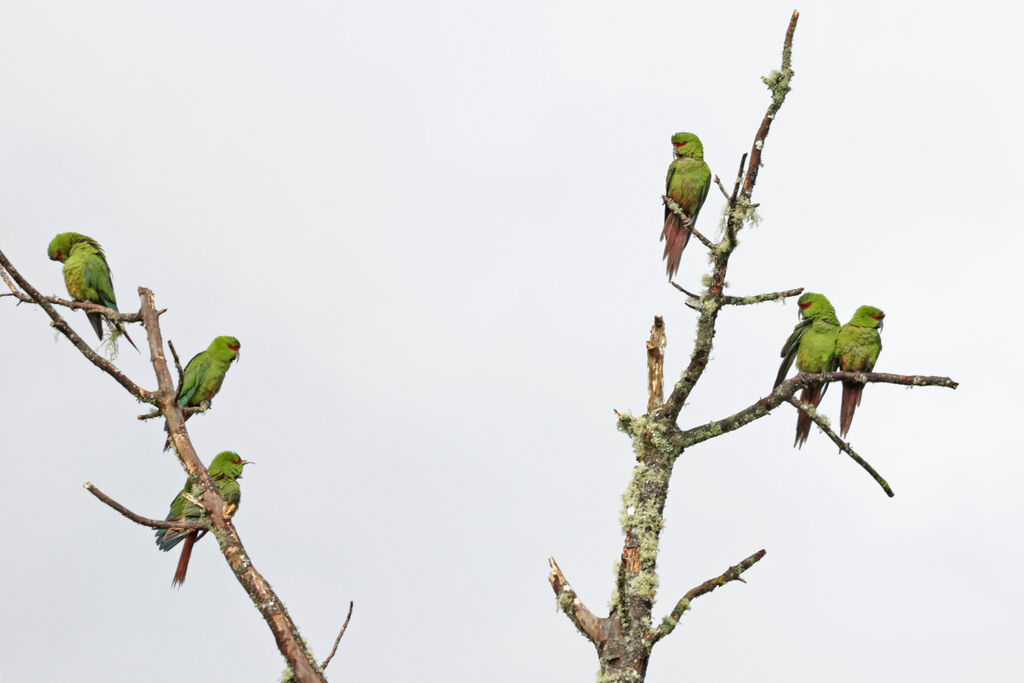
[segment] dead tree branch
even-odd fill
[[[662,316],[655,316],[650,338],[647,343],[648,365],[648,413],[663,403],[664,389],[663,377],[664,373],[664,350],[666,343],[664,324]]]
[[[874,480],[878,483],[889,497],[893,497],[894,493],[885,479],[865,460],[852,449],[849,444],[840,438],[831,428],[827,420],[819,414],[814,406],[792,396],[786,400],[799,410],[803,412],[844,452],[871,475]]]
[[[112,499],[98,489],[90,482],[86,482],[83,486],[94,496],[130,520],[137,524],[155,529],[171,529],[204,530],[209,529],[209,524],[204,521],[194,522],[159,520],[151,519],[140,516]]]
[[[683,614],[690,609],[691,601],[714,590],[718,587],[732,581],[746,582],[741,575],[765,556],[766,551],[762,549],[748,557],[719,576],[705,582],[687,592],[678,602],[669,615],[664,618],[662,624],[649,635],[653,643],[670,634],[675,628]]]
[[[342,638],[348,627],[354,608],[354,602],[350,600],[350,603],[347,616],[335,641],[332,649],[330,653],[321,665],[321,671],[325,670],[337,651]]]
[[[95,352],[70,326],[56,311],[51,303],[23,277],[18,272],[4,254],[0,250],[0,265],[11,276],[34,303],[40,306],[52,320],[51,325],[61,332],[85,357],[97,367],[111,376],[139,401],[155,405],[155,398],[153,393],[143,389],[134,383],[112,363]],[[110,310],[103,307],[97,307],[103,311]]]
[[[185,469],[203,487],[202,502],[211,531],[218,539],[222,552],[237,578],[272,631],[279,650],[300,683],[326,683],[318,664],[303,640],[283,603],[252,563],[230,519],[225,513],[225,504],[205,467],[198,458],[185,428],[183,411],[176,401],[177,392],[170,375],[152,291],[139,286],[139,295],[142,302],[142,315],[151,352],[151,359],[158,382],[159,389],[155,395],[158,407],[168,423],[170,439]]]

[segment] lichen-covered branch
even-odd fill
[[[893,497],[894,493],[885,479],[864,459],[853,450],[848,443],[841,439],[831,428],[827,420],[817,412],[814,406],[792,396],[786,400],[799,410],[803,412],[844,452],[871,475],[874,480],[878,483],[889,497]]]
[[[947,377],[915,375],[903,375],[887,373],[831,372],[820,374],[806,374],[798,375],[783,382],[768,395],[732,415],[691,428],[672,433],[668,437],[680,451],[704,441],[738,429],[753,421],[766,416],[776,407],[792,398],[798,390],[806,386],[825,382],[848,381],[855,381],[867,383],[885,383],[919,387],[930,386],[956,389],[958,383]],[[623,419],[636,419],[624,414]]]
[[[803,287],[784,291],[768,293],[745,297],[731,296],[723,296],[722,301],[723,305],[747,305],[770,301],[774,301],[800,295],[803,291]]]
[[[593,643],[598,646],[601,638],[601,619],[595,616],[578,597],[553,557],[548,558],[550,569],[548,578],[556,597],[559,606],[581,633]]]
[[[763,548],[727,570],[721,575],[705,582],[687,592],[677,603],[669,615],[664,618],[662,623],[656,630],[652,631],[649,637],[655,643],[672,632],[675,628],[685,611],[689,611],[691,601],[714,590],[718,587],[732,581],[746,582],[741,575],[765,556],[766,552]]]
[[[750,201],[761,162],[761,153],[772,122],[780,109],[790,88],[790,82],[793,76],[791,65],[792,42],[799,14],[794,10],[784,41],[781,69],[774,71],[765,81],[772,93],[772,100],[756,134],[750,155],[750,160],[741,184],[738,177],[734,192],[726,206],[723,238],[711,248],[712,270],[710,281],[698,303],[700,314],[697,325],[697,334],[690,362],[660,411],[659,418],[675,421],[693,388],[702,375],[710,358],[718,313],[725,304],[723,298],[730,255],[737,245],[736,235],[745,223],[756,220],[755,207]]]
[[[52,320],[51,325],[59,331],[91,362],[97,367],[108,374],[121,385],[139,401],[155,405],[155,399],[153,393],[143,389],[133,382],[112,363],[98,354],[79,336],[53,307],[49,300],[31,285],[14,267],[4,254],[0,250],[0,267],[8,273],[34,303],[40,306]],[[104,311],[109,310],[104,307],[97,307]]]

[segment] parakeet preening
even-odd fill
[[[701,141],[694,133],[679,132],[671,137],[675,158],[668,170],[665,195],[674,201],[691,221],[689,224],[672,211],[666,205],[663,231],[661,239],[666,241],[663,258],[667,259],[666,272],[671,280],[679,268],[682,253],[690,237],[691,229],[696,220],[710,188],[711,180],[710,169],[703,159],[703,149]]]
[[[882,346],[879,332],[883,329],[884,312],[874,306],[861,306],[856,311],[852,319],[840,329],[836,349],[840,367],[843,371],[872,372]],[[864,386],[861,382],[844,382],[841,406],[841,435],[845,436],[849,430],[855,410],[860,403]]]
[[[184,370],[183,382],[176,402],[181,406],[200,406],[203,402],[210,401],[219,392],[230,364],[239,358],[240,341],[230,336],[217,336],[206,350],[197,354],[189,361]],[[169,436],[164,447],[165,452],[170,446]],[[183,418],[187,421],[191,415],[186,414]]]
[[[230,518],[237,509],[240,501],[240,487],[237,479],[241,478],[244,465],[252,463],[240,458],[237,453],[226,451],[218,454],[209,465],[208,471],[226,505],[225,513]],[[201,537],[197,530],[158,529],[156,533],[156,542],[161,551],[168,551],[184,539],[185,543],[172,581],[172,586],[180,585],[184,581],[193,545]],[[202,516],[203,510],[184,496],[188,492],[190,496],[193,482],[189,477],[182,491],[172,501],[167,521],[198,521]]]
[[[112,286],[110,270],[101,246],[93,239],[78,233],[69,232],[56,235],[48,246],[48,255],[51,260],[63,262],[63,274],[68,292],[75,301],[86,301],[105,306],[117,312],[116,297]],[[99,338],[103,339],[102,314],[95,312],[87,312],[88,318]],[[137,351],[138,349],[120,322],[113,325]]]
[[[818,373],[834,371],[838,366],[836,346],[840,325],[834,309],[825,296],[814,293],[804,293],[798,300],[799,314],[802,319],[785,343],[781,353],[783,359],[774,386],[776,387],[783,382],[795,357],[798,370],[805,373]],[[827,383],[803,388],[799,399],[817,408],[827,389]],[[812,420],[803,411],[799,411],[794,446],[801,447],[808,437]]]

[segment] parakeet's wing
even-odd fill
[[[800,342],[806,332],[813,325],[813,320],[808,318],[804,320],[796,326],[782,348],[780,355],[783,359],[776,379],[774,384],[773,389],[784,381],[796,357],[799,348]]]
[[[86,285],[96,291],[99,295],[101,300],[97,302],[116,311],[117,307],[116,300],[112,285],[109,268],[103,258],[95,255],[90,255],[85,262],[84,272]]]
[[[190,530],[178,529],[158,529],[155,535],[157,544],[161,550],[168,551],[182,541],[188,534]],[[169,512],[166,518],[168,521],[186,519],[184,514],[187,501],[184,497],[184,489],[172,502]],[[190,483],[186,482],[186,489]]]
[[[204,351],[199,353],[190,360],[185,369],[183,383],[178,399],[179,405],[184,406],[190,405],[190,402],[204,381],[212,365],[212,360],[209,353]]]

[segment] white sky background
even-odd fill
[[[0,247],[42,291],[65,294],[60,268],[44,255],[53,234],[72,229],[95,237],[106,247],[122,311],[137,308],[136,286],[150,286],[164,308],[163,332],[187,358],[222,333],[240,337],[243,349],[211,411],[188,424],[203,459],[229,448],[258,463],[246,472],[237,526],[255,563],[282,597],[319,657],[326,656],[352,598],[355,616],[328,674],[337,681],[590,681],[598,667],[594,650],[555,609],[545,559],[553,554],[589,607],[604,615],[621,546],[620,501],[634,462],[629,441],[616,431],[613,410],[644,410],[645,342],[654,313],[667,320],[667,375],[676,377],[688,358],[695,316],[666,282],[660,257],[661,194],[674,131],[697,131],[712,169],[729,185],[768,104],[760,76],[777,67],[791,3],[156,3],[8,3],[0,12]],[[648,681],[1011,681],[1020,676],[1021,457],[1013,432],[1019,421],[1019,291],[1020,12],[1000,3],[923,10],[915,3],[804,3],[795,42],[793,90],[771,132],[755,197],[764,222],[745,232],[730,269],[730,293],[747,294],[799,286],[828,294],[845,322],[862,302],[887,311],[879,371],[949,375],[963,383],[957,391],[870,385],[851,431],[853,445],[891,482],[894,500],[816,430],[800,452],[792,448],[795,412],[790,408],[684,453],[675,468],[660,556],[659,620],[685,591],[763,547],[769,552],[746,578],[700,599],[652,658]],[[5,481],[0,530],[0,682],[64,681],[273,681],[284,666],[267,629],[209,539],[197,546],[184,588],[168,588],[178,554],[158,553],[151,532],[126,521],[80,488],[87,480],[142,514],[161,518],[184,479],[157,423],[134,419],[144,409],[53,332],[41,311],[0,299],[0,447]],[[723,311],[712,363],[679,420],[684,427],[733,413],[769,391],[782,343],[797,320],[793,302]],[[692,241],[678,281],[695,288],[707,267],[700,243]],[[125,346],[119,361],[140,384],[155,386],[148,358]],[[698,225],[713,234],[723,200],[713,188]],[[838,422],[839,389],[833,388],[822,406]],[[92,340],[84,314],[72,311],[71,324]]]

